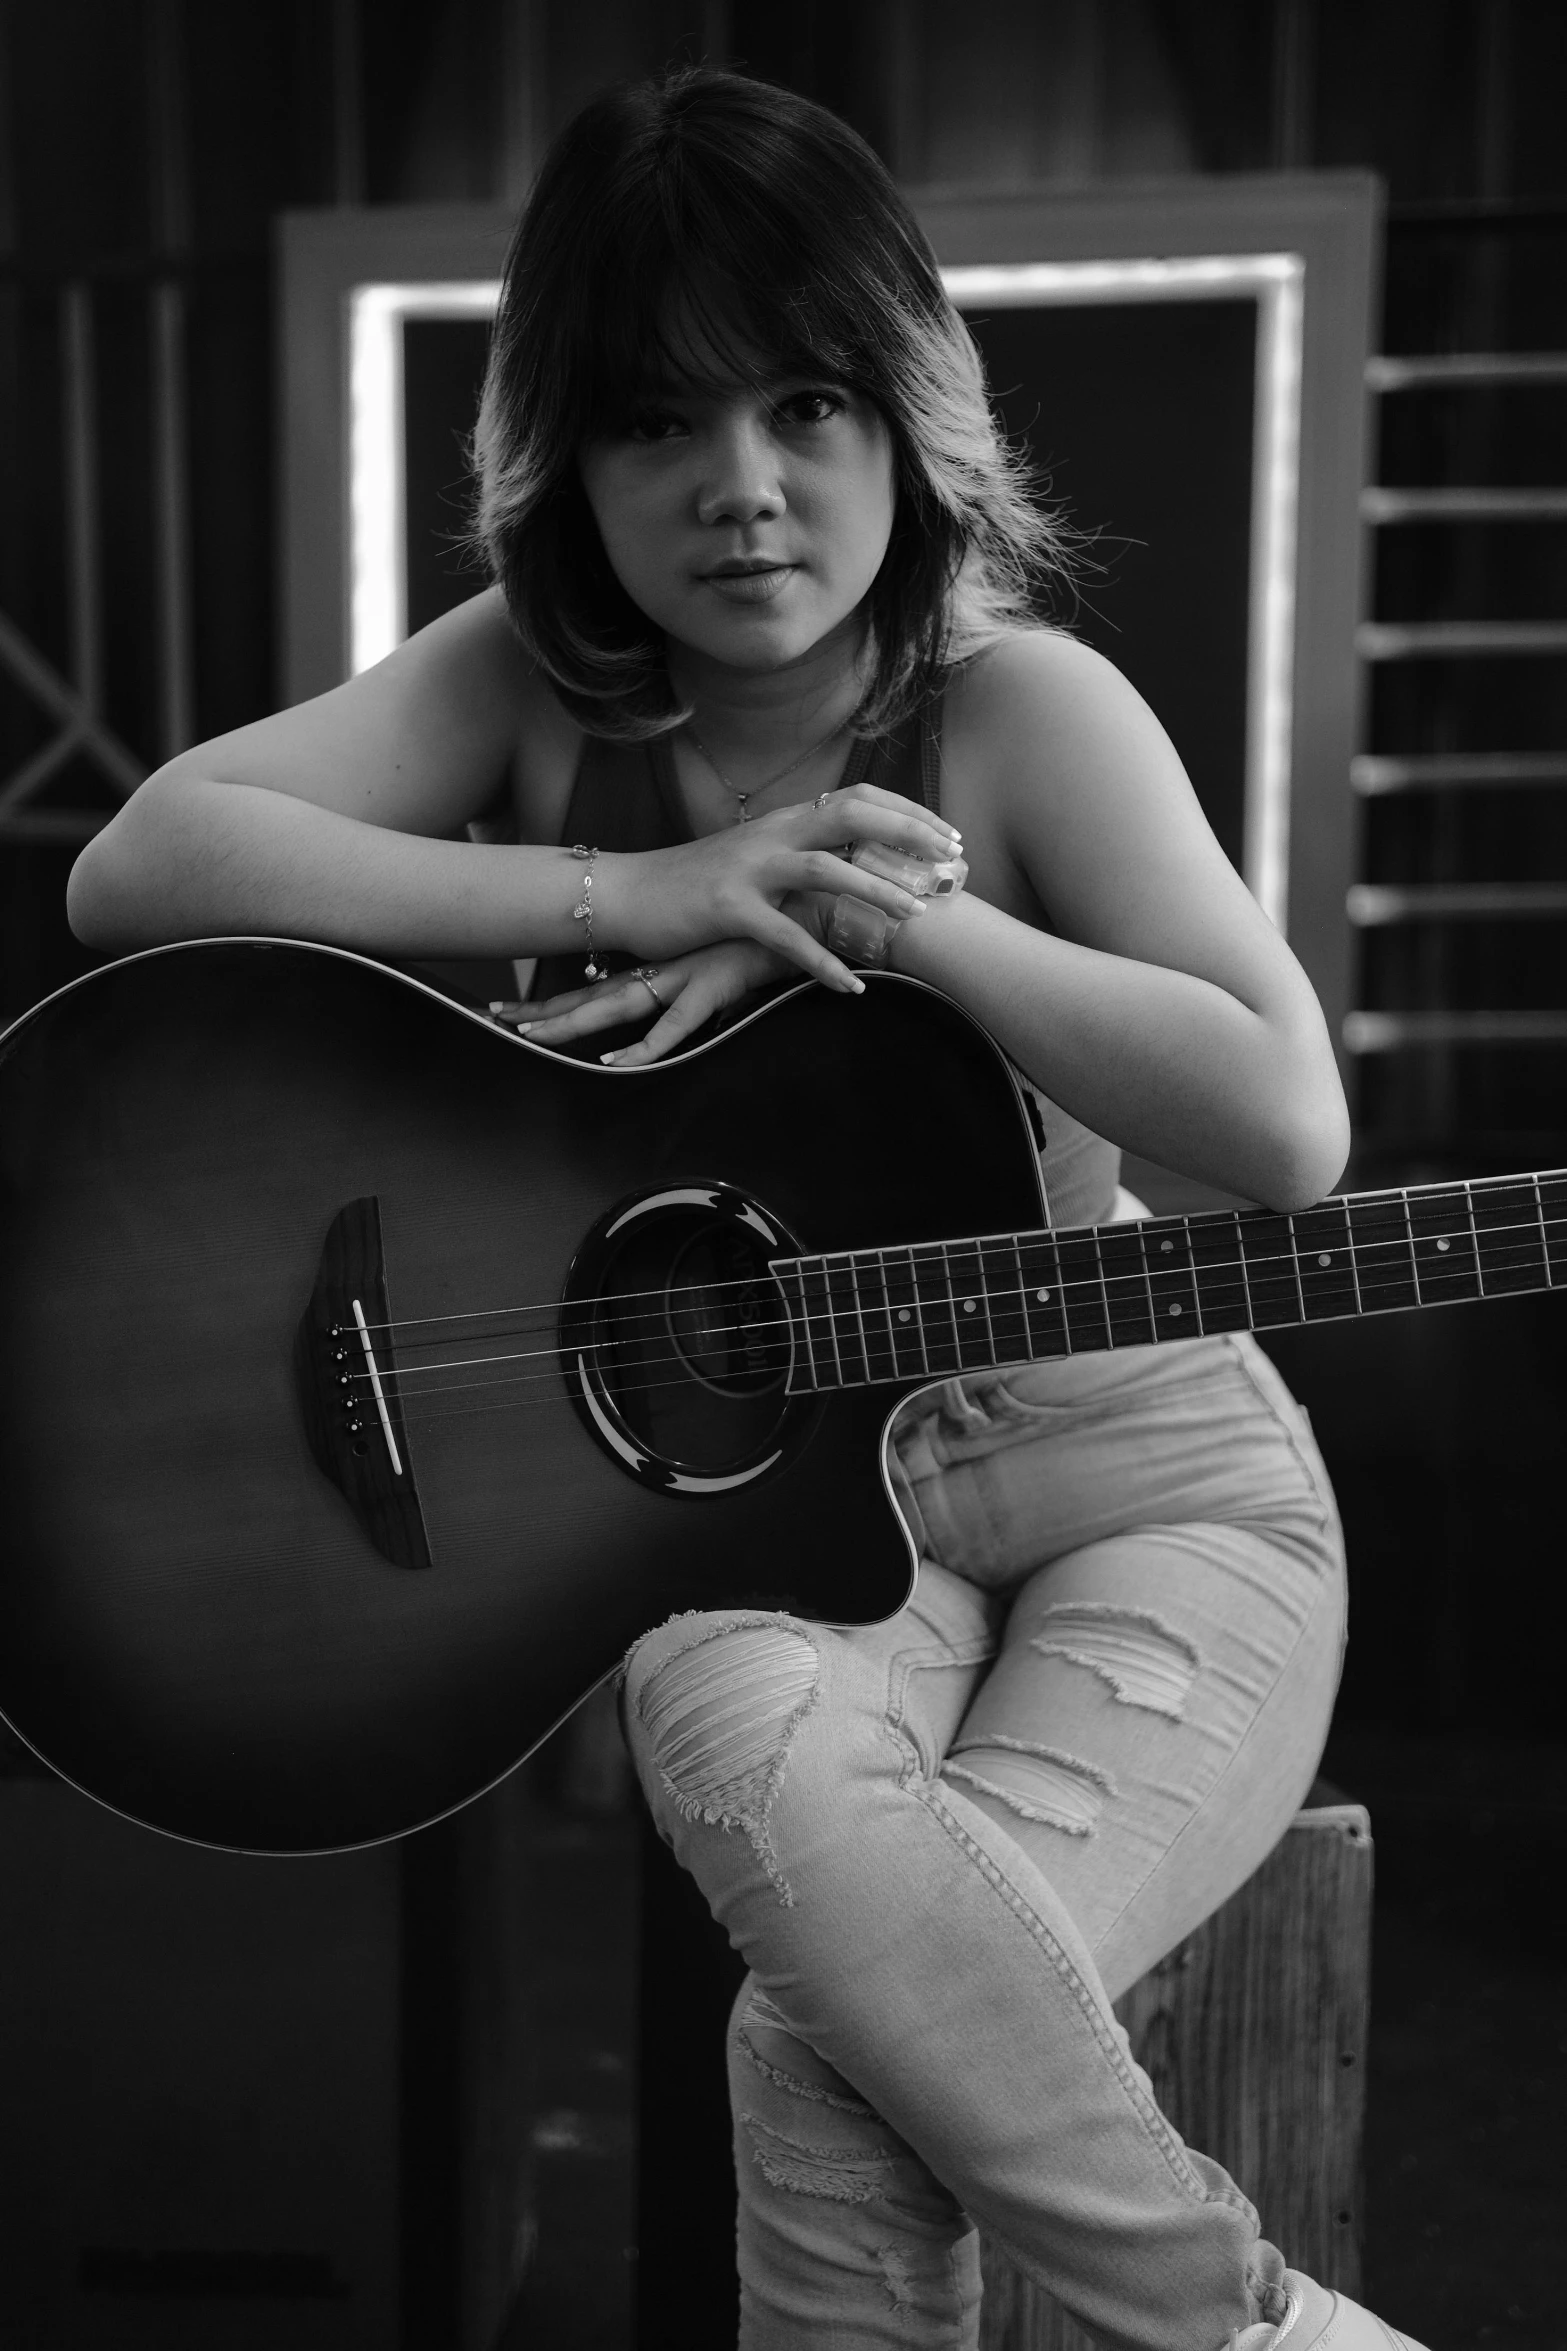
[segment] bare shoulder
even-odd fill
[[[1180,764],[1161,725],[1140,694],[1110,661],[1066,633],[1042,627],[1014,632],[962,667],[948,697],[947,729],[953,752],[1011,797],[1063,776],[1063,762],[1079,773],[1083,763],[1169,761],[1179,775]]]
[[[1214,837],[1174,745],[1148,704],[1112,663],[1071,637],[1042,629],[1014,634],[964,667],[949,700],[949,762],[963,794],[1058,929],[1086,944],[1219,977],[1234,959],[1268,958],[1278,943]],[[953,808],[968,840],[969,819]]]

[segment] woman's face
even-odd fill
[[[886,424],[870,401],[841,385],[808,376],[779,376],[757,385],[718,390],[677,381],[656,388],[622,431],[586,444],[580,458],[582,481],[612,568],[632,600],[675,646],[741,671],[774,671],[798,660],[857,612],[886,553],[894,510],[893,452]]]

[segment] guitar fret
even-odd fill
[[[1160,1340],[1187,1338],[1201,1332],[1202,1320],[1190,1224],[1185,1218],[1160,1221],[1143,1228],[1143,1249],[1154,1319],[1152,1336]]]
[[[1193,1280],[1192,1284],[1194,1312],[1199,1336],[1206,1336],[1200,1287],[1196,1278],[1196,1271],[1192,1256],[1191,1219],[1184,1215],[1181,1221],[1188,1263],[1192,1266]]]
[[[1295,1246],[1288,1216],[1258,1212],[1249,1215],[1241,1225],[1241,1242],[1253,1312],[1253,1327],[1260,1329],[1295,1325],[1305,1318]]]
[[[804,1366],[812,1389],[820,1389],[821,1385],[816,1362],[815,1345],[803,1261],[786,1261],[775,1269],[778,1286],[784,1296],[791,1326],[803,1341]],[[796,1285],[799,1297],[799,1314],[797,1322],[786,1284],[791,1280]],[[794,1352],[796,1364],[800,1358],[801,1350],[797,1347]]]
[[[858,1304],[852,1257],[834,1256],[823,1260],[835,1356],[838,1362],[841,1386],[865,1385],[869,1376],[869,1366],[858,1321]]]
[[[990,1326],[980,1246],[975,1243],[946,1244],[945,1252],[949,1281],[954,1293],[954,1322],[956,1338],[965,1369],[992,1368],[998,1360]]]
[[[1149,1286],[1140,1223],[1098,1228],[1096,1239],[1102,1285],[1106,1293],[1108,1323],[1113,1345],[1147,1345],[1157,1336]]]
[[[1355,1264],[1360,1310],[1366,1314],[1418,1305],[1417,1276],[1407,1212],[1401,1194],[1383,1194],[1347,1203],[1351,1250]]]
[[[1558,1174],[1538,1179],[1536,1187],[1540,1200],[1542,1229],[1545,1235],[1548,1284],[1567,1283],[1567,1177]]]
[[[1069,1351],[1081,1350],[1091,1351],[1113,1343],[1108,1320],[1108,1303],[1104,1298],[1095,1237],[1090,1227],[1087,1231],[1068,1232],[1055,1236]]]
[[[986,1293],[986,1309],[997,1363],[1014,1363],[1026,1360],[1030,1353],[1021,1264],[1016,1235],[988,1238],[980,1244],[981,1271]]]
[[[1200,1335],[1250,1328],[1251,1316],[1244,1259],[1234,1212],[1214,1212],[1194,1217],[1186,1217],[1150,1228],[1150,1236],[1158,1235],[1155,1271],[1179,1271],[1184,1263],[1189,1272],[1191,1302]]]
[[[889,1304],[889,1323],[899,1376],[922,1377],[930,1371],[911,1251],[905,1248],[882,1253]]]
[[[1480,1261],[1479,1238],[1475,1223],[1472,1193],[1467,1183],[1463,1187],[1471,1239],[1474,1251],[1479,1292],[1482,1298],[1486,1295],[1483,1268]]]
[[[1408,1191],[1401,1187],[1399,1196],[1402,1204],[1405,1230],[1411,1264],[1414,1274],[1415,1302],[1417,1306],[1426,1303],[1423,1296],[1419,1261],[1416,1250],[1415,1237]]]
[[[1063,1299],[1060,1259],[1054,1232],[1045,1231],[1018,1237],[1019,1271],[1031,1359],[1058,1357],[1071,1352],[1071,1336]]]
[[[1157,1330],[1156,1307],[1148,1258],[1148,1242],[1150,1235],[1146,1225],[1139,1223],[1137,1229],[1143,1276],[1143,1283],[1151,1329]]]
[[[1537,1236],[1536,1190],[1529,1182],[1502,1178],[1484,1179],[1469,1186],[1471,1219],[1475,1227],[1481,1272],[1486,1296],[1515,1295],[1549,1286],[1550,1269],[1542,1222]]]
[[[967,1368],[964,1362],[962,1334],[959,1325],[958,1305],[954,1289],[951,1262],[947,1245],[941,1242],[937,1247],[939,1251],[941,1276],[948,1319],[951,1327],[951,1344],[957,1358],[959,1370]]]
[[[858,1266],[855,1258],[852,1254],[847,1261],[848,1278],[851,1288],[861,1354],[865,1365],[865,1376],[868,1382],[873,1376],[869,1343],[865,1326]]]
[[[1347,1209],[1342,1201],[1330,1200],[1290,1218],[1296,1246],[1296,1277],[1301,1300],[1303,1322],[1351,1317],[1362,1311]]]
[[[1256,1328],[1256,1318],[1249,1273],[1246,1262],[1239,1211],[1231,1211],[1231,1219],[1235,1229],[1237,1253],[1240,1269],[1245,1302],[1246,1324],[1249,1329]]]
[[[929,1371],[935,1377],[949,1377],[962,1368],[953,1322],[951,1293],[938,1245],[920,1245],[909,1251],[916,1293],[918,1315]],[[951,1336],[942,1326],[944,1322],[951,1327]]]
[[[1103,1251],[1099,1229],[1092,1226],[1090,1236],[1093,1250],[1094,1264],[1107,1336],[1112,1347],[1116,1337],[1110,1297],[1107,1285]]]
[[[1307,1319],[1304,1291],[1302,1286],[1299,1248],[1293,1215],[1287,1215],[1285,1220],[1288,1232],[1290,1257],[1300,1321],[1304,1323]]]
[[[1406,1191],[1404,1198],[1416,1268],[1418,1303],[1429,1305],[1476,1298],[1484,1295],[1472,1206],[1466,1186],[1442,1185]]]
[[[861,1252],[855,1261],[863,1270],[863,1293],[861,1301],[861,1321],[872,1382],[882,1382],[896,1377],[899,1369],[892,1326],[891,1309],[887,1294],[883,1257],[880,1251]],[[866,1323],[864,1307],[868,1298],[872,1320]]]

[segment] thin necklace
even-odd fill
[[[783,768],[763,782],[743,790],[725,775],[702,742],[692,722],[687,720],[686,730],[694,747],[720,783],[738,802],[736,824],[748,822],[748,803],[751,798],[766,792],[795,772],[836,739],[846,729],[847,721],[842,722],[827,735],[801,753]]]

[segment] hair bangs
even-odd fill
[[[616,253],[602,275],[602,298],[579,314],[580,346],[560,356],[579,387],[577,412],[584,421],[584,438],[620,428],[650,397],[677,387],[721,395],[738,387],[761,389],[780,378],[818,376],[875,393],[864,337],[831,289],[802,266],[798,249],[780,250],[770,222],[737,216],[718,203],[686,203],[679,218],[661,206]]]

